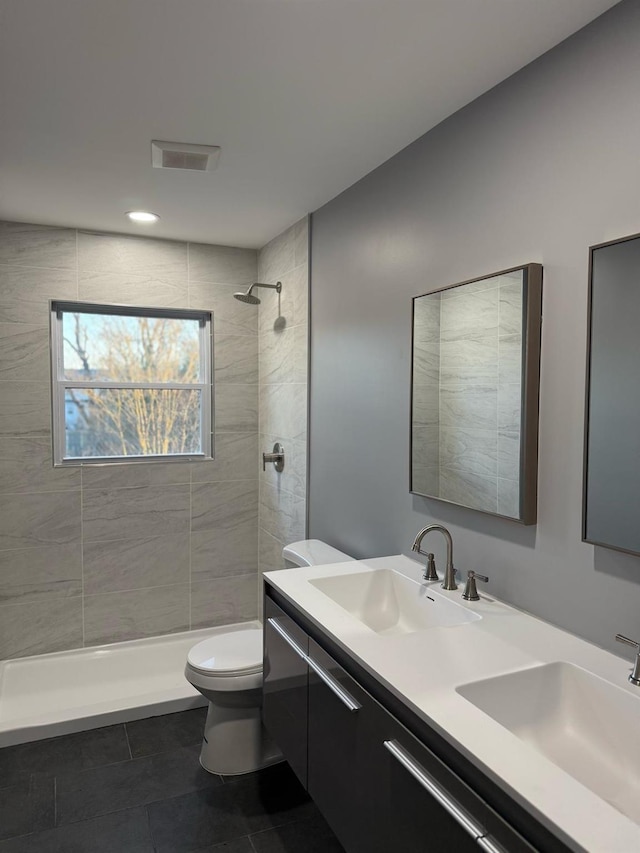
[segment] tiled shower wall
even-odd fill
[[[254,250],[114,235],[15,223],[0,223],[0,658],[41,653],[254,618],[258,569],[258,311],[233,299],[233,291],[255,281],[257,254]],[[214,311],[216,460],[210,462],[142,464],[52,469],[49,362],[48,300],[55,298],[94,302],[200,308]]]
[[[258,277],[261,282],[270,283],[283,282],[281,295],[272,290],[260,290],[259,323],[259,416],[260,452],[271,451],[276,440],[285,446],[285,469],[279,474],[270,463],[264,473],[260,465],[259,543],[259,567],[261,572],[283,567],[282,548],[284,544],[305,538],[306,532],[308,314],[308,221],[306,217],[267,244],[258,254]]]

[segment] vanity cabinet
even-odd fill
[[[315,625],[267,584],[265,588],[265,679],[263,713],[264,724],[348,853],[441,853],[454,850],[458,853],[537,853],[567,853],[567,848],[457,753],[409,709],[392,696]]]
[[[288,762],[303,785],[307,788],[307,739],[308,697],[308,670],[307,657],[309,638],[293,619],[270,600],[265,600],[265,628],[263,674],[264,672],[262,718],[265,726],[286,757]]]

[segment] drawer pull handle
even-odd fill
[[[505,849],[501,846],[496,843],[491,837],[487,835],[482,837],[477,840],[477,843],[482,850],[486,851],[486,853],[507,853]]]
[[[393,756],[449,814],[465,831],[476,840],[485,835],[485,830],[477,824],[461,806],[447,794],[431,775],[426,772],[395,740],[384,741],[384,746]]]
[[[299,657],[306,661],[308,660],[308,656],[300,646],[279,623],[276,618],[270,617],[267,619],[269,625],[274,629]]]
[[[318,676],[351,712],[356,712],[362,707],[340,684],[336,679],[325,670],[315,661],[311,657],[307,656],[307,661],[310,667]]]
[[[352,698],[342,687],[337,680],[327,672],[318,664],[308,656],[300,646],[279,623],[275,617],[268,617],[267,622],[282,638],[292,649],[296,654],[308,664],[321,679],[343,703],[352,712],[359,710],[361,705]]]

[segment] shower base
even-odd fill
[[[0,747],[12,745],[152,716],[170,713],[206,705],[206,700],[186,680],[183,674],[188,650],[198,641],[221,632],[250,627],[261,627],[259,622],[246,622],[100,646],[9,660],[0,662]]]

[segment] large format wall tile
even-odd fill
[[[215,384],[258,384],[258,342],[256,336],[217,335],[214,339],[214,358]]]
[[[162,536],[111,541],[85,542],[83,547],[84,594],[93,594],[147,588],[189,582],[189,537],[187,533],[178,535]]]
[[[50,382],[34,382],[0,381],[0,435],[6,436],[10,435],[20,437],[34,436],[45,437],[50,435],[51,429],[51,415]]]
[[[189,306],[196,309],[207,310],[213,310],[214,318],[214,334],[256,335],[258,327],[258,307],[246,304],[235,299],[233,294],[239,290],[239,286],[214,283],[189,282]]]
[[[78,277],[78,296],[81,301],[123,305],[132,305],[152,307],[165,307],[188,308],[188,287],[186,277],[181,281],[176,279],[144,274],[85,271],[80,271]]]
[[[308,322],[308,266],[304,264],[271,279],[260,277],[268,283],[274,283],[281,280],[282,288],[280,294],[273,290],[260,290],[261,305],[259,307],[259,329],[261,333],[270,332],[278,332],[284,328],[300,325]]]
[[[192,483],[205,483],[234,480],[255,480],[258,461],[258,433],[228,432],[216,432],[214,439],[214,458],[190,463]]]
[[[497,434],[495,430],[484,430],[468,429],[455,426],[441,426],[440,431],[439,456],[441,466],[487,477],[497,477]]]
[[[304,538],[305,522],[305,500],[281,489],[276,488],[261,482],[260,491],[260,526],[281,542],[287,543]]]
[[[229,284],[238,286],[251,284],[256,280],[257,270],[257,254],[255,250],[233,247],[193,243],[188,243],[189,259],[189,280],[193,282],[197,281]]]
[[[216,387],[215,392],[215,431],[233,431],[256,432],[258,428],[258,385],[223,384]]]
[[[484,292],[457,294],[453,298],[441,299],[440,331],[442,341],[453,341],[463,338],[496,335],[498,330],[499,320],[499,288],[494,287]]]
[[[496,384],[498,379],[498,364],[499,352],[497,335],[471,338],[463,338],[454,342],[448,341],[443,341],[440,348],[440,381],[443,385]]]
[[[497,473],[500,478],[510,479],[515,481],[519,481],[520,461],[520,432],[514,432],[498,431],[498,456]]]
[[[262,457],[259,458],[260,481],[277,488],[281,488],[301,498],[306,498],[306,479],[307,445],[306,441],[291,439],[285,439],[281,436],[261,434],[260,439],[260,452],[271,452],[275,443],[279,442],[284,447],[285,459],[284,469],[281,473],[277,471],[272,463],[267,463],[265,471],[262,467]]]
[[[522,273],[517,275],[520,280],[501,285],[499,293],[499,335],[522,334],[523,312],[523,296]]]
[[[497,512],[497,481],[495,477],[489,478],[466,472],[459,471],[441,467],[439,474],[439,497],[462,505],[490,512]]]
[[[225,577],[207,581],[192,583],[191,620],[192,628],[204,627],[251,620],[257,617],[256,573],[245,575],[239,575],[232,577]]]
[[[8,605],[0,607],[0,658],[9,658],[40,654],[81,647],[83,641],[82,618],[82,597],[76,597],[29,604]]]
[[[50,358],[48,329],[44,326],[40,326],[23,323],[0,323],[0,380],[35,381],[48,381],[50,374]]]
[[[513,480],[499,478],[497,482],[498,495],[497,512],[503,515],[516,518],[520,517],[520,504],[519,500],[520,496],[519,484]]]
[[[79,489],[81,484],[80,467],[54,468],[52,462],[52,444],[50,436],[0,436],[0,492],[34,492],[70,490]]]
[[[95,466],[85,464],[82,469],[82,484],[85,489],[101,489],[122,488],[140,486],[154,486],[188,484],[190,480],[190,463],[186,461],[176,461],[172,462],[151,462],[131,464],[125,463],[114,463]]]
[[[240,303],[232,295],[258,279],[256,250],[197,245],[148,238],[0,222],[0,624],[0,656],[35,653],[82,645],[82,601],[86,601],[87,645],[180,630],[190,627],[190,581],[196,582],[194,626],[250,618],[256,614],[258,555],[258,307]],[[50,299],[210,310],[213,314],[216,376],[214,460],[190,463],[132,464],[53,468],[51,461],[51,408],[48,321]],[[306,343],[307,328],[293,328],[307,321],[307,220],[290,229],[287,268],[281,271],[287,294],[287,316],[281,320],[289,339]],[[305,493],[306,444],[288,439],[288,462],[303,472],[286,481],[299,498]],[[306,364],[301,343],[287,377],[306,383]],[[69,610],[48,607],[60,601],[73,603]],[[26,622],[34,614],[35,626],[31,637]],[[306,423],[306,404],[300,409]]]
[[[271,435],[277,435],[298,440],[306,440],[307,404],[307,385],[300,383],[292,384],[264,385],[260,386],[260,432]]]
[[[69,543],[79,541],[81,532],[80,515],[80,491],[60,492],[0,495],[0,550],[36,547],[41,545]]]
[[[286,544],[277,539],[270,533],[261,528],[259,530],[259,572],[273,571],[286,568],[283,555],[283,549]]]
[[[5,551],[0,551],[0,604],[15,603],[33,603],[58,598],[66,598],[82,594],[82,556],[80,542],[70,544]]]
[[[75,269],[77,265],[76,260],[76,232],[72,229],[13,222],[0,222],[0,264],[7,264],[19,266],[66,269]]]
[[[296,226],[294,225],[276,237],[261,249],[259,259],[259,268],[261,280],[271,284],[284,273],[296,267]]]
[[[304,324],[260,335],[260,383],[265,384],[305,383],[307,375],[307,348],[308,326]]]
[[[237,527],[246,523],[256,521],[258,508],[256,481],[234,481],[214,483],[196,484],[192,485],[191,528],[192,532],[206,530],[223,530]]]
[[[188,532],[190,498],[189,485],[174,485],[161,487],[154,486],[103,490],[85,490],[83,494],[83,536],[85,541],[111,540],[168,534],[179,534]]]
[[[96,645],[113,642],[117,642],[186,630],[189,626],[189,585],[186,583],[177,585],[96,595],[86,595],[84,599],[84,636],[86,645]]]
[[[497,405],[498,395],[496,386],[473,385],[475,386],[446,387],[440,389],[440,426],[448,424],[463,428],[488,430],[497,428]]]
[[[134,236],[78,231],[78,267],[80,271],[95,271],[103,273],[130,273],[149,276],[155,276],[166,281],[186,282],[188,273],[187,264],[187,247],[185,243]]]
[[[228,576],[246,574],[257,571],[258,552],[257,521],[257,513],[250,520],[241,522],[231,527],[209,529],[193,532],[191,538],[191,578],[193,582]]]
[[[77,298],[78,292],[76,271],[57,269],[39,269],[10,266],[0,266],[0,322],[15,322],[44,325],[48,324],[50,311],[49,299],[63,299],[72,300]]]

